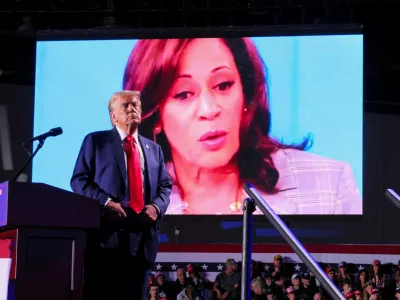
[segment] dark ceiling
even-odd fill
[[[380,110],[392,112],[400,106],[400,102],[396,87],[400,78],[400,63],[398,42],[400,29],[400,1],[380,0],[235,0],[61,0],[0,0],[0,83],[32,84],[34,79],[34,64],[35,32],[41,30],[84,29],[105,28],[151,28],[244,26],[330,24],[364,24],[365,40],[365,101],[367,110]]]

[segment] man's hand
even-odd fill
[[[228,297],[229,293],[230,292],[226,292],[222,295],[221,299],[226,299]]]
[[[148,204],[150,205],[145,205],[144,210],[144,214],[148,217],[153,221],[156,221],[158,216],[158,214],[157,210],[154,205]]]
[[[106,207],[112,211],[115,215],[121,219],[123,219],[127,217],[126,213],[125,212],[120,203],[115,202],[111,200],[106,204]]]
[[[220,290],[216,290],[217,299],[221,299],[222,297]]]

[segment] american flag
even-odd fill
[[[213,282],[217,274],[223,270],[227,258],[232,258],[238,261],[242,260],[241,254],[242,244],[201,244],[193,245],[161,244],[159,250],[155,264],[152,269],[153,274],[162,273],[168,278],[172,280],[176,280],[176,269],[181,268],[187,269],[191,265],[196,267],[204,278]],[[362,269],[370,270],[374,259],[381,260],[384,271],[388,273],[392,273],[400,258],[400,245],[326,245],[306,245],[306,248],[320,265],[323,270],[329,266],[338,269],[338,264],[342,261],[347,261],[349,272],[356,273]],[[308,271],[307,267],[302,263],[300,259],[293,251],[289,245],[279,244],[258,244],[253,246],[252,255],[252,259],[256,261],[263,272],[268,272],[272,267],[273,258],[276,254],[280,254],[283,258],[286,268],[295,272],[304,272]]]

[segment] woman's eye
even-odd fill
[[[234,81],[226,81],[224,82],[223,82],[219,84],[218,84],[213,88],[215,88],[221,91],[225,91],[229,89],[234,83]]]
[[[176,99],[179,99],[184,100],[188,98],[192,93],[188,91],[185,91],[178,93],[174,95],[175,100]]]

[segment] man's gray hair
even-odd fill
[[[126,98],[124,99],[130,98],[128,99],[134,98],[138,99],[140,102],[141,98],[141,93],[138,91],[122,90],[124,91],[115,92],[111,97],[108,103],[108,109],[112,126],[116,126],[115,125],[112,120],[111,115],[111,114],[115,108],[115,101],[121,98]]]

